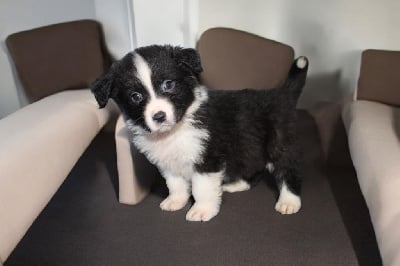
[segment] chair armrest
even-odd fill
[[[400,207],[398,204],[400,197],[398,190],[400,186],[399,172],[400,148],[399,142],[400,126],[400,109],[389,105],[372,101],[358,100],[345,105],[342,114],[343,120],[347,130],[349,147],[351,155],[361,189],[369,210],[377,241],[384,265],[400,265],[400,232],[399,228],[400,218]]]
[[[110,107],[99,110],[90,90],[84,90],[64,91],[44,98],[19,110],[12,114],[0,120],[0,252],[0,260],[5,261],[14,248],[22,238],[33,222],[56,192],[89,144],[109,119],[110,115]]]
[[[144,199],[149,192],[154,181],[154,177],[156,174],[155,167],[146,160],[143,155],[138,152],[132,143],[132,135],[126,125],[122,116],[122,114],[118,119],[116,125],[115,135],[117,158],[117,162],[119,185],[119,201],[120,203],[133,205],[138,203]]]

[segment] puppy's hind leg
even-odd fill
[[[292,214],[296,213],[300,210],[301,206],[300,191],[300,184],[301,180],[297,171],[296,166],[290,165],[281,165],[277,164],[280,165],[276,167],[273,172],[279,192],[279,197],[277,202],[275,206],[276,211],[280,212],[282,214]]]
[[[300,196],[292,191],[285,181],[283,181],[280,189],[280,193],[279,198],[275,206],[276,211],[280,212],[282,214],[292,214],[296,213],[300,210],[301,206],[301,201]]]
[[[300,191],[301,183],[301,177],[298,168],[299,167],[297,158],[298,154],[297,147],[294,143],[292,136],[280,134],[277,134],[277,137],[271,144],[269,152],[271,161],[266,164],[266,168],[274,177],[279,193],[279,197],[275,207],[276,210],[282,214],[290,214],[297,213],[301,207]],[[285,132],[290,132],[288,127]]]

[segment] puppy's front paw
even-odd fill
[[[203,204],[195,203],[192,207],[188,212],[186,216],[186,220],[189,221],[204,221],[202,222],[208,221],[218,214],[219,210],[219,206],[216,206],[212,204]]]
[[[301,201],[299,196],[292,194],[290,195],[282,195],[280,196],[278,201],[275,206],[276,211],[280,212],[282,214],[292,214],[296,213],[300,210],[301,206]]]
[[[161,202],[160,207],[162,210],[167,211],[174,211],[178,210],[182,208],[186,205],[188,201],[188,197],[182,196],[171,196],[171,195],[169,196]]]

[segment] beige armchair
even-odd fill
[[[353,163],[356,170],[359,184],[368,207],[382,259],[384,265],[400,265],[400,232],[399,228],[400,220],[400,196],[399,192],[400,186],[400,97],[400,51],[367,50],[362,53],[361,67],[355,99],[344,107],[342,117],[347,131],[349,147]]]
[[[25,93],[30,104],[1,120],[0,125],[0,259],[3,263],[60,186],[91,141],[116,112],[115,106],[111,105],[104,109],[99,109],[88,87],[93,80],[109,67],[110,59],[105,50],[100,25],[94,21],[85,20],[58,24],[17,33],[8,37],[6,43]]]

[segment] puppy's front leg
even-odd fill
[[[169,196],[160,203],[160,208],[165,211],[175,211],[180,209],[184,207],[187,203],[190,196],[190,184],[185,178],[172,175],[168,173],[164,173],[164,178],[166,179],[166,183],[169,190]]]
[[[221,200],[222,192],[222,186],[223,172],[217,172],[215,173],[211,173],[201,174],[197,173],[193,176],[192,181],[192,193],[195,200],[194,204],[188,212],[185,218],[189,221],[208,221],[212,218],[217,215],[220,209]]]

